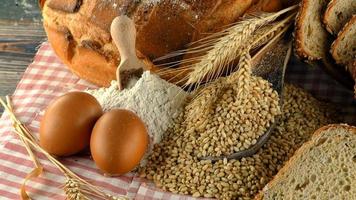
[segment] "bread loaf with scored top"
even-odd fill
[[[56,53],[67,66],[76,74],[80,77],[102,86],[108,86],[111,80],[115,79],[115,73],[120,57],[117,49],[111,39],[109,30],[111,22],[116,16],[124,14],[129,16],[135,21],[137,32],[137,37],[136,44],[138,56],[149,61],[173,51],[177,50],[184,49],[185,45],[202,37],[209,32],[215,32],[225,25],[235,22],[252,4],[252,0],[139,0],[68,0],[64,1],[60,0],[46,0],[42,11],[44,27],[48,37],[48,39]]]

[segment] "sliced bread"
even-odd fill
[[[356,83],[356,59],[354,59],[354,60],[350,62],[347,66],[348,69],[352,77],[355,81]]]
[[[336,39],[333,43],[331,49],[331,53],[337,64],[347,65],[355,59],[356,59],[356,15],[354,15],[339,33]]]
[[[329,0],[302,0],[300,6],[299,12],[296,20],[295,43],[295,49],[298,56],[305,59],[314,60],[318,60],[323,58],[330,47],[329,44],[329,34],[323,26],[321,18]]]
[[[331,0],[328,5],[323,18],[323,21],[325,25],[327,30],[332,34],[333,34],[337,35],[338,33],[347,22],[348,21],[349,21],[353,14],[356,14],[356,1],[354,0]]]
[[[310,141],[303,145],[277,174],[273,180],[265,186],[265,187],[255,199],[271,200],[314,199],[356,199],[356,127],[345,125],[329,125],[316,131]]]
[[[349,63],[347,67],[351,75],[355,82],[354,87],[354,98],[356,98],[356,59],[353,60],[353,61]]]

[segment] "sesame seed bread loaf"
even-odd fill
[[[301,0],[299,12],[296,20],[295,41],[295,49],[298,56],[303,59],[314,60],[319,60],[325,57],[325,53],[328,51],[330,42],[329,41],[329,34],[324,28],[321,20],[323,12],[329,0]]]
[[[354,15],[346,24],[343,28],[339,33],[336,39],[333,43],[331,49],[331,53],[337,64],[347,65],[353,62],[356,58],[356,15]]]
[[[331,0],[328,5],[323,17],[323,21],[327,30],[332,34],[337,35],[338,33],[346,23],[348,21],[349,21],[353,14],[356,14],[356,1],[354,0]]]
[[[115,73],[120,57],[118,51],[111,38],[109,30],[111,22],[116,16],[125,14],[134,19],[137,31],[137,36],[136,45],[138,56],[148,61],[164,55],[172,51],[183,49],[186,44],[202,37],[204,33],[217,31],[219,27],[235,22],[252,4],[252,0],[139,0],[68,0],[64,1],[60,0],[47,0],[42,10],[44,27],[48,37],[48,39],[56,53],[65,64],[76,74],[82,78],[88,80],[101,86],[108,86],[111,80],[115,79]],[[148,68],[153,67],[147,61]]]
[[[267,184],[255,199],[264,200],[273,200],[323,199],[356,199],[356,127],[345,125],[328,125],[317,130],[313,135],[310,141],[306,143],[296,151],[294,155],[277,174],[273,180]]]

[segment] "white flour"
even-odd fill
[[[114,80],[109,88],[102,88],[95,90],[90,90],[86,91],[97,99],[105,111],[115,108],[123,108],[131,110],[137,114],[145,123],[149,133],[150,139],[150,152],[154,144],[160,142],[161,138],[173,121],[183,110],[183,106],[188,95],[187,93],[177,86],[167,82],[156,75],[146,71],[131,89],[125,89],[120,92],[117,87],[117,82]]]

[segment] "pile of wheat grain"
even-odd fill
[[[240,60],[239,66],[239,70],[228,77],[223,77],[218,79],[200,91],[197,97],[186,106],[184,120],[181,125],[181,130],[187,137],[191,138],[187,144],[188,150],[198,157],[217,156],[227,156],[233,153],[247,149],[256,144],[258,139],[265,133],[280,112],[279,100],[278,93],[272,89],[271,83],[259,77],[251,75],[250,57],[247,51]]]
[[[236,152],[247,149],[256,143],[260,136],[264,134],[270,126],[270,125],[275,122],[275,118],[280,112],[278,93],[272,89],[270,83],[262,78],[254,76],[250,78],[249,91],[243,98],[237,94],[238,88],[238,83],[232,87],[223,88],[220,92],[221,95],[213,105],[206,105],[200,102],[201,98],[206,98],[203,95],[209,95],[210,91],[204,92],[204,94],[193,101],[194,106],[189,105],[184,121],[181,125],[186,136],[192,137],[192,140],[186,144],[192,147],[192,153],[199,157],[214,156],[229,155]],[[205,108],[209,112],[203,116],[196,113],[201,109],[197,104]],[[199,103],[194,102],[198,101]]]
[[[191,150],[196,143],[192,142],[195,138],[186,134],[182,131],[181,122],[184,120],[183,115],[177,121],[176,125],[171,129],[162,142],[154,147],[154,152],[149,159],[146,168],[140,169],[141,176],[154,181],[157,186],[167,191],[182,194],[189,194],[195,197],[214,197],[220,199],[252,199],[255,195],[276,173],[302,143],[309,139],[312,133],[321,126],[334,122],[335,117],[331,117],[331,113],[330,109],[299,88],[291,85],[286,85],[284,89],[284,98],[280,123],[274,130],[270,139],[254,156],[244,158],[237,160],[223,160],[213,163],[209,161],[199,161]]]

